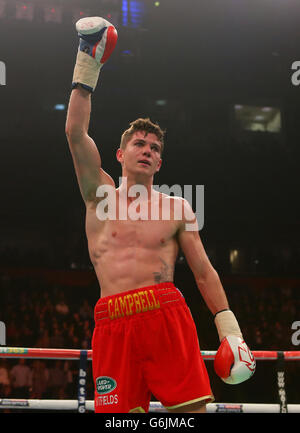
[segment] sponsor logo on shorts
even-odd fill
[[[95,401],[95,405],[98,407],[101,407],[109,405],[118,404],[119,400],[119,398],[117,394],[113,395],[113,394],[109,395],[105,395],[96,397]]]
[[[102,395],[107,394],[111,392],[117,387],[117,383],[113,378],[105,376],[101,376],[96,379],[96,389],[98,394]]]
[[[108,301],[108,312],[110,319],[114,319],[122,317],[131,315],[135,313],[139,313],[149,311],[160,308],[160,303],[156,298],[153,290],[144,290],[136,293],[120,296],[117,297]]]

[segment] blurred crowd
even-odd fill
[[[38,279],[33,280],[5,277],[1,281],[0,321],[4,322],[6,327],[6,346],[11,347],[90,349],[94,325],[93,309],[99,295],[99,287],[64,287],[42,282]],[[292,343],[292,323],[298,319],[299,305],[298,288],[285,287],[264,288],[254,288],[250,290],[245,288],[227,290],[231,307],[240,322],[246,342],[252,350],[299,350]],[[37,398],[76,399],[79,361],[12,359],[0,359],[0,398]],[[209,313],[204,303],[197,306],[197,314],[193,313],[199,333],[201,350],[217,350],[217,344],[215,326],[207,326]],[[88,361],[87,399],[93,399],[93,386],[91,364]]]
[[[88,299],[88,290],[78,290],[78,288],[64,288],[43,283],[38,280],[11,279],[6,277],[2,281],[1,295],[0,320],[5,323],[6,331],[6,346],[13,347],[22,347],[84,349],[90,349],[94,323],[93,316],[93,307],[99,293],[94,291],[94,300]],[[78,362],[74,361],[50,360],[0,359],[0,398],[53,398],[57,399],[72,398],[77,398]],[[89,398],[93,398],[93,390],[88,386]],[[91,366],[88,362],[88,373],[91,379]],[[92,387],[92,379],[89,383]]]
[[[236,290],[230,293],[230,304],[233,311],[238,315],[240,323],[242,324],[244,337],[255,350],[297,350],[292,341],[292,323],[299,319],[299,308],[300,304],[299,295],[299,288],[281,287],[260,289],[247,290]]]

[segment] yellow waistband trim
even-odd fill
[[[208,395],[199,398],[184,402],[177,405],[171,406],[164,406],[168,409],[174,409],[191,404],[204,400],[209,400],[209,403],[213,402],[215,400],[214,396],[210,395]]]
[[[135,412],[138,413],[145,413],[145,410],[141,407],[137,407],[135,408],[130,410],[129,413]]]

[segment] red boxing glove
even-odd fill
[[[108,21],[101,17],[86,17],[76,21],[76,29],[80,38],[79,50],[89,55],[97,61],[100,65],[104,64],[113,52],[117,42],[118,36],[115,27]]]
[[[255,358],[242,338],[230,335],[223,338],[214,360],[214,368],[217,375],[227,384],[238,384],[243,382],[250,378],[254,374],[256,366]]]
[[[95,90],[101,68],[111,55],[116,45],[118,37],[115,27],[105,19],[95,16],[97,17],[85,17],[76,22],[76,29],[80,38],[79,46],[73,75],[72,88],[75,88],[79,84],[91,93]]]

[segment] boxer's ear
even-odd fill
[[[118,161],[122,164],[123,162],[124,153],[122,149],[120,148],[118,148],[116,152],[116,157]]]
[[[160,169],[162,164],[162,160],[161,158],[156,169],[156,172],[159,172]]]

